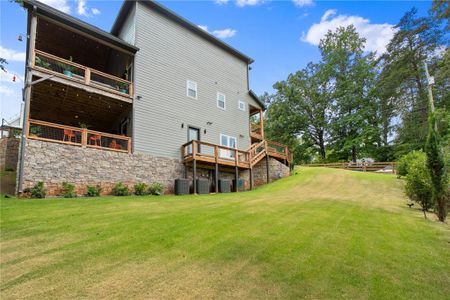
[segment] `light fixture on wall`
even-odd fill
[[[184,123],[181,123],[181,128],[184,128]]]
[[[137,100],[141,100],[142,98],[142,96],[138,95],[136,97]]]
[[[204,130],[204,134],[206,134],[207,130],[205,128]]]
[[[214,123],[210,121],[207,121],[206,124],[210,126]]]

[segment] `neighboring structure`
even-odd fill
[[[24,0],[24,5],[28,10],[28,27],[27,68],[24,98],[25,103],[22,145],[19,163],[18,192],[38,181],[44,181],[52,194],[57,194],[63,181],[75,183],[82,194],[87,184],[101,184],[106,192],[119,181],[129,184],[140,182],[161,182],[172,192],[175,178],[185,177],[194,178],[209,177],[212,191],[217,191],[218,180],[222,178],[244,178],[247,188],[289,174],[290,153],[287,146],[265,140],[262,114],[265,106],[249,88],[248,72],[252,59],[153,1],[125,1],[110,34],[34,0]]]

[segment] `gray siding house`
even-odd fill
[[[249,87],[249,66],[253,60],[155,1],[125,1],[110,33],[106,32],[34,0],[25,0],[24,5],[28,10],[28,28],[27,67],[24,102],[24,126],[18,166],[18,192],[42,180],[52,194],[57,195],[63,181],[75,183],[81,195],[88,185],[99,184],[106,193],[119,181],[131,185],[138,182],[162,182],[170,193],[177,178],[192,178],[192,192],[196,192],[196,178],[208,179],[211,191],[218,192],[219,180],[235,179],[234,189],[246,189],[289,174],[289,166],[292,159],[287,146],[264,139],[263,115],[264,105]]]

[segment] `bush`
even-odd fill
[[[77,197],[77,195],[75,191],[75,185],[70,183],[64,182],[62,184],[63,187],[61,195],[62,196],[65,198],[72,198]]]
[[[149,193],[148,189],[149,189],[148,185],[144,183],[138,183],[134,185],[134,189],[135,195],[141,196],[143,195],[147,195]]]
[[[38,182],[30,189],[31,197],[34,198],[45,198],[46,194],[46,190],[43,182]]]
[[[11,172],[15,171],[13,167],[7,166],[5,169],[6,172]]]
[[[428,170],[426,166],[426,159],[424,155],[411,161],[408,166],[408,173],[406,176],[406,185],[405,187],[407,196],[413,201],[417,203],[421,206],[426,218],[425,212],[433,207],[432,198],[432,188],[430,175]]]
[[[157,182],[155,182],[151,184],[148,190],[149,194],[154,195],[162,195],[163,193],[164,188],[162,184]]]
[[[91,197],[96,197],[100,196],[101,191],[102,189],[99,185],[95,186],[89,186],[88,184],[87,189],[87,191],[86,196]]]
[[[129,191],[128,187],[121,182],[120,182],[114,186],[112,190],[113,195],[118,196],[125,196],[129,195]]]
[[[398,177],[405,176],[407,176],[410,167],[413,162],[417,160],[425,160],[425,155],[422,151],[418,151],[414,150],[405,155],[401,157],[397,164],[396,168],[396,172]]]

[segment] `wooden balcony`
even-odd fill
[[[126,136],[112,134],[75,127],[58,124],[37,120],[29,120],[27,138],[49,142],[53,142],[70,145],[105,150],[128,153],[131,153],[131,138]]]
[[[194,140],[182,145],[181,150],[183,162],[188,163],[194,160],[201,162],[216,164],[226,166],[232,166],[245,169],[251,168],[263,158],[267,155],[283,161],[287,164],[292,161],[292,156],[289,151],[288,146],[275,142],[263,140],[250,146],[248,150],[241,150],[218,145],[196,140]]]
[[[73,62],[39,50],[34,50],[33,69],[45,73],[50,74],[55,76],[91,87],[123,97],[129,98],[133,98],[133,86],[132,82],[123,79],[82,65]]]

